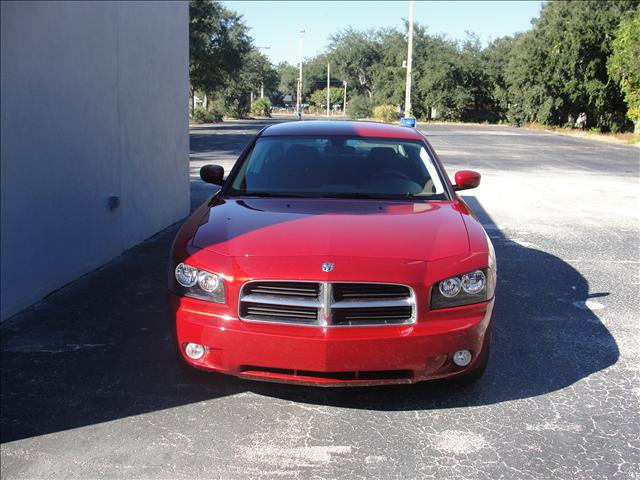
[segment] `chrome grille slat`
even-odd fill
[[[410,291],[408,287],[402,285],[392,284],[353,283],[335,283],[333,286],[334,297],[336,301],[340,301],[355,298],[361,299],[370,298],[386,298],[391,299],[406,298],[410,296]]]
[[[416,323],[416,303],[414,291],[407,286],[395,284],[354,282],[321,282],[261,280],[247,282],[241,289],[239,300],[239,315],[242,320],[261,322],[295,324],[311,326],[341,327],[358,326],[395,325]]]
[[[260,308],[254,307],[247,307],[247,313],[252,314],[265,314],[277,316],[302,317],[307,317],[313,319],[317,318],[314,312],[294,311],[279,309]]]
[[[245,302],[276,305],[299,306],[304,307],[319,308],[322,304],[316,299],[299,298],[286,296],[261,294],[252,293],[243,297],[241,301]]]
[[[319,285],[316,283],[284,282],[273,282],[261,281],[248,284],[249,289],[249,293],[273,295],[304,297],[317,298],[319,290]]]
[[[391,300],[379,300],[379,299],[367,301],[347,300],[331,303],[331,308],[335,309],[348,308],[374,308],[397,307],[411,306],[412,304],[409,298],[405,299]]]

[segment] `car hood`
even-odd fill
[[[408,259],[429,261],[455,255],[466,255],[469,251],[469,241],[461,214],[452,203],[447,201],[427,202],[408,202],[379,200],[241,198],[216,199],[202,218],[192,241],[193,246],[228,256],[243,257],[249,256],[280,257],[313,256],[322,255],[398,259]]]

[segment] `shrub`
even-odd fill
[[[363,96],[356,96],[351,99],[348,103],[347,108],[347,115],[351,118],[368,118],[372,116],[372,104],[371,100],[367,97]]]
[[[399,117],[399,113],[397,107],[388,104],[386,105],[382,105],[376,106],[373,110],[373,116],[377,119],[379,119],[387,123],[393,123],[397,122]]]
[[[260,98],[254,101],[250,111],[251,115],[256,116],[271,117],[271,101],[267,98]]]
[[[194,122],[199,123],[217,123],[222,121],[223,117],[223,113],[217,108],[211,105],[206,111],[203,107],[197,107],[195,110],[192,118]]]

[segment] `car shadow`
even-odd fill
[[[593,312],[582,308],[587,299],[607,292],[591,292],[583,276],[560,258],[510,241],[502,234],[474,198],[467,199],[491,235],[497,252],[499,272],[492,357],[485,377],[473,387],[449,382],[430,382],[408,386],[330,389],[251,382],[221,375],[182,370],[177,365],[169,333],[169,319],[166,307],[166,266],[170,244],[178,228],[174,226],[55,293],[43,301],[4,322],[1,327],[1,443],[132,416],[249,391],[267,397],[319,405],[391,411],[478,406],[541,395],[561,389],[617,362],[619,354],[615,340]]]

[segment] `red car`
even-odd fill
[[[181,358],[193,367],[259,380],[322,385],[364,385],[413,382],[446,377],[480,378],[488,361],[496,269],[493,246],[480,223],[456,191],[477,187],[481,176],[473,171],[458,171],[452,185],[428,140],[416,129],[365,122],[304,122],[277,124],[262,130],[242,153],[225,182],[221,166],[207,165],[200,170],[203,181],[221,186],[220,191],[194,212],[178,232],[172,249],[169,276],[170,305],[175,321],[175,335]]]

